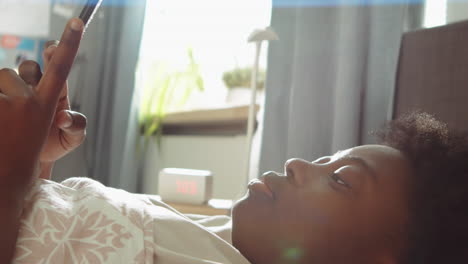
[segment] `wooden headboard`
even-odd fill
[[[459,130],[468,131],[468,20],[459,23],[451,24],[444,26],[405,33],[402,39],[396,81],[396,88],[394,102],[393,118],[412,110],[418,109],[432,114],[448,124],[449,128]]]

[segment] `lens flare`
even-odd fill
[[[290,249],[286,249],[283,255],[283,257],[285,260],[292,261],[296,261],[300,260],[303,256],[304,255],[304,251],[302,249],[298,248],[288,248]]]

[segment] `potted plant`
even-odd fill
[[[228,92],[226,100],[228,103],[235,104],[247,104],[250,99],[250,93],[252,78],[252,67],[238,68],[228,71],[223,74],[223,81],[227,88],[228,88]],[[258,79],[257,86],[257,93],[262,94],[265,86],[266,73],[265,70],[259,70],[257,78]],[[256,97],[260,99],[260,96]]]

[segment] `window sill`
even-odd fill
[[[221,135],[225,136],[232,135],[241,135],[246,133],[249,110],[249,105],[242,105],[238,106],[224,108],[208,109],[171,113],[166,116],[163,122],[163,135]],[[255,113],[258,113],[260,106],[256,105]],[[255,129],[257,126],[257,122],[255,122]]]

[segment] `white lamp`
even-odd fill
[[[262,44],[264,40],[265,41],[279,40],[278,36],[271,27],[268,27],[264,29],[257,29],[252,32],[248,38],[248,43],[255,43],[256,47],[255,60],[252,73],[251,86],[251,103],[249,109],[248,123],[247,132],[247,151],[246,178],[248,183],[249,178],[250,168],[251,152],[254,126],[255,122],[255,110],[257,87],[257,80],[259,68],[259,62]]]

